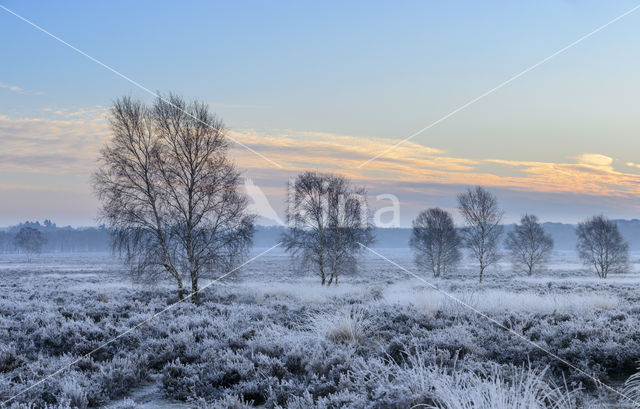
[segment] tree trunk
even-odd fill
[[[192,277],[191,286],[191,299],[192,303],[197,305],[199,301],[199,295],[198,278],[196,277]]]
[[[179,300],[182,301],[184,300],[184,290],[182,280],[178,275],[177,280],[177,285],[178,289],[177,289]]]
[[[324,286],[326,282],[326,276],[324,270],[324,264],[321,257],[319,264],[319,268],[321,280],[321,285],[323,285]]]

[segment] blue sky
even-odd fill
[[[304,168],[328,167],[363,181],[373,193],[397,193],[405,206],[403,221],[406,225],[419,209],[430,205],[453,206],[451,193],[466,187],[465,182],[486,184],[500,192],[513,219],[526,210],[538,212],[544,220],[571,220],[602,211],[617,217],[634,217],[636,211],[640,119],[637,98],[640,93],[640,10],[628,16],[416,138],[407,150],[358,173],[347,158],[356,153],[355,164],[437,119],[638,4],[629,1],[447,2],[154,2],[4,1],[0,3],[154,91],[172,91],[209,102],[236,134],[285,162],[285,171],[276,171],[266,162],[237,151],[239,164],[272,197],[275,207],[280,209],[285,178]],[[0,9],[0,54],[0,192],[0,226],[26,218],[49,218],[70,224],[94,224],[95,203],[88,180],[99,148],[108,138],[104,109],[121,94],[148,98],[143,91]],[[314,149],[329,150],[334,145],[338,160],[318,163]],[[415,155],[410,166],[401,166],[402,154]],[[278,144],[287,139],[287,150]]]

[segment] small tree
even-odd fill
[[[496,197],[482,187],[477,186],[474,188],[469,188],[466,192],[459,194],[457,198],[460,212],[466,222],[466,226],[462,231],[463,242],[466,247],[469,248],[479,265],[479,281],[482,282],[484,272],[487,267],[499,261],[500,257],[498,246],[502,230],[501,222],[503,214],[502,210],[499,209]]]
[[[412,236],[409,243],[416,253],[415,258],[416,264],[421,268],[427,269],[431,270],[436,278],[444,274],[460,260],[461,256],[459,248],[461,241],[455,229],[452,217],[448,212],[439,208],[432,208],[425,211],[421,212],[413,222]]]
[[[28,262],[30,262],[33,255],[41,252],[42,248],[46,242],[44,235],[37,229],[30,227],[24,227],[19,230],[14,239],[14,246],[25,252]]]
[[[608,219],[602,215],[598,215],[590,218],[583,222],[579,223],[576,229],[576,233],[578,237],[577,248],[579,256],[587,266],[593,267],[597,275],[601,278],[606,278],[609,273],[617,273],[625,271],[628,267],[628,243],[624,241],[616,223]]]
[[[528,275],[532,275],[535,269],[547,261],[554,245],[553,239],[545,233],[536,216],[526,214],[520,219],[520,224],[515,226],[514,230],[508,233],[505,245],[510,254],[510,258],[516,268],[523,269]]]
[[[299,175],[289,186],[287,216],[288,228],[282,238],[285,249],[289,252],[299,268],[312,269],[318,274],[322,285],[337,284],[340,275],[356,272],[359,254],[364,250],[359,244],[368,245],[373,242],[373,229],[370,222],[365,189],[355,187],[344,177],[328,173],[306,172]]]

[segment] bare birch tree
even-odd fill
[[[480,186],[476,186],[458,195],[459,210],[465,221],[466,225],[462,231],[463,243],[469,249],[479,265],[479,281],[482,282],[484,272],[487,267],[497,262],[501,257],[498,246],[500,237],[502,233],[501,219],[502,221],[503,211],[499,209],[497,199],[495,196]]]
[[[447,211],[439,208],[432,208],[420,213],[413,223],[412,235],[409,243],[415,252],[415,262],[421,268],[427,269],[433,272],[434,277],[439,277],[444,274],[452,267],[459,262],[461,255],[459,248],[461,241],[456,231],[452,217]]]
[[[287,217],[288,227],[287,231],[283,236],[284,247],[292,256],[298,268],[315,271],[319,276],[322,285],[338,284],[339,276],[357,271],[358,258],[363,249],[359,244],[368,245],[373,242],[373,231],[367,206],[366,193],[364,189],[355,187],[344,177],[328,173],[306,172],[297,177],[289,186]]]
[[[42,251],[42,247],[46,244],[46,239],[41,231],[31,227],[22,227],[14,237],[14,246],[24,251],[27,257],[27,261],[30,262],[33,255],[38,254]]]
[[[206,274],[218,270],[226,271],[245,255],[250,245],[253,231],[253,217],[247,213],[247,199],[239,192],[240,174],[227,156],[228,146],[222,122],[210,113],[206,105],[198,102],[187,103],[180,97],[169,95],[168,100],[158,99],[151,109],[139,101],[125,97],[115,102],[111,111],[112,140],[101,151],[100,166],[93,179],[95,191],[102,203],[99,213],[101,219],[114,231],[114,247],[123,254],[133,273],[154,276],[167,273],[175,282],[180,300],[185,298],[183,279],[189,280],[191,301],[198,303],[199,280]]]
[[[583,222],[579,223],[576,229],[576,233],[578,237],[577,246],[578,253],[580,257],[586,265],[592,267],[600,278],[606,278],[609,273],[617,273],[624,272],[628,267],[628,244],[623,238],[619,231],[617,224],[604,216],[598,215],[590,218]]]
[[[532,275],[534,271],[542,265],[548,258],[553,248],[554,244],[553,240],[543,229],[535,215],[530,215],[526,214],[520,219],[520,224],[515,226],[514,230],[508,233],[505,245],[509,253],[514,266],[525,271],[528,275]]]

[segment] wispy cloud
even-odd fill
[[[103,115],[83,119],[15,118],[0,114],[0,170],[33,173],[86,173],[94,166],[100,147],[105,143],[109,136],[108,127]]]
[[[514,169],[518,169],[522,172],[522,176],[506,176],[498,180],[500,186],[544,192],[560,192],[615,196],[635,196],[640,194],[640,175],[633,173],[628,173],[617,170],[612,166],[614,160],[603,155],[584,154],[577,157],[577,163],[528,162],[520,161],[490,160],[490,162],[501,164]]]
[[[250,177],[270,178],[281,182],[302,169],[315,169],[340,172],[371,185],[397,186],[399,190],[415,184],[434,186],[441,185],[466,185],[480,184],[492,187],[517,191],[596,195],[635,198],[640,194],[640,174],[618,169],[615,158],[595,153],[580,153],[563,162],[523,161],[488,158],[482,159],[461,157],[439,149],[408,142],[361,170],[356,168],[361,161],[393,142],[384,138],[289,130],[262,132],[250,130],[233,130],[230,136],[284,165],[283,170],[266,168],[265,164],[243,149],[234,149],[233,154],[239,166],[246,170]],[[47,108],[48,118],[14,118],[0,114],[0,169],[24,172],[65,174],[72,173],[88,174],[94,170],[99,150],[110,137],[105,107],[92,107],[75,111]],[[623,162],[624,169],[639,169],[640,165]]]
[[[594,153],[581,153],[564,162],[520,161],[488,158],[484,159],[474,159],[456,156],[442,150],[408,142],[375,161],[361,171],[355,170],[353,165],[390,142],[386,139],[318,133],[285,131],[274,134],[262,134],[251,131],[233,133],[235,138],[260,151],[265,152],[290,171],[312,168],[338,171],[352,177],[373,182],[392,181],[469,185],[476,184],[527,191],[576,193],[599,195],[640,195],[640,175],[617,170],[614,165],[614,158]],[[247,155],[237,151],[239,163],[249,169],[263,166]]]
[[[22,94],[42,95],[43,93],[39,91],[27,91],[22,88],[18,86],[4,83],[0,83],[0,89],[5,89],[11,92]]]
[[[0,83],[0,88],[10,90],[8,91],[19,93],[24,93],[24,90],[21,88],[17,86],[3,83]]]
[[[74,110],[51,107],[46,107],[42,110],[52,115],[57,119],[70,119],[94,122],[104,122],[108,113],[109,108],[99,105],[89,107],[76,109]]]
[[[614,159],[605,155],[589,153],[584,153],[575,157],[579,164],[600,168],[604,170],[613,170],[612,166]]]

